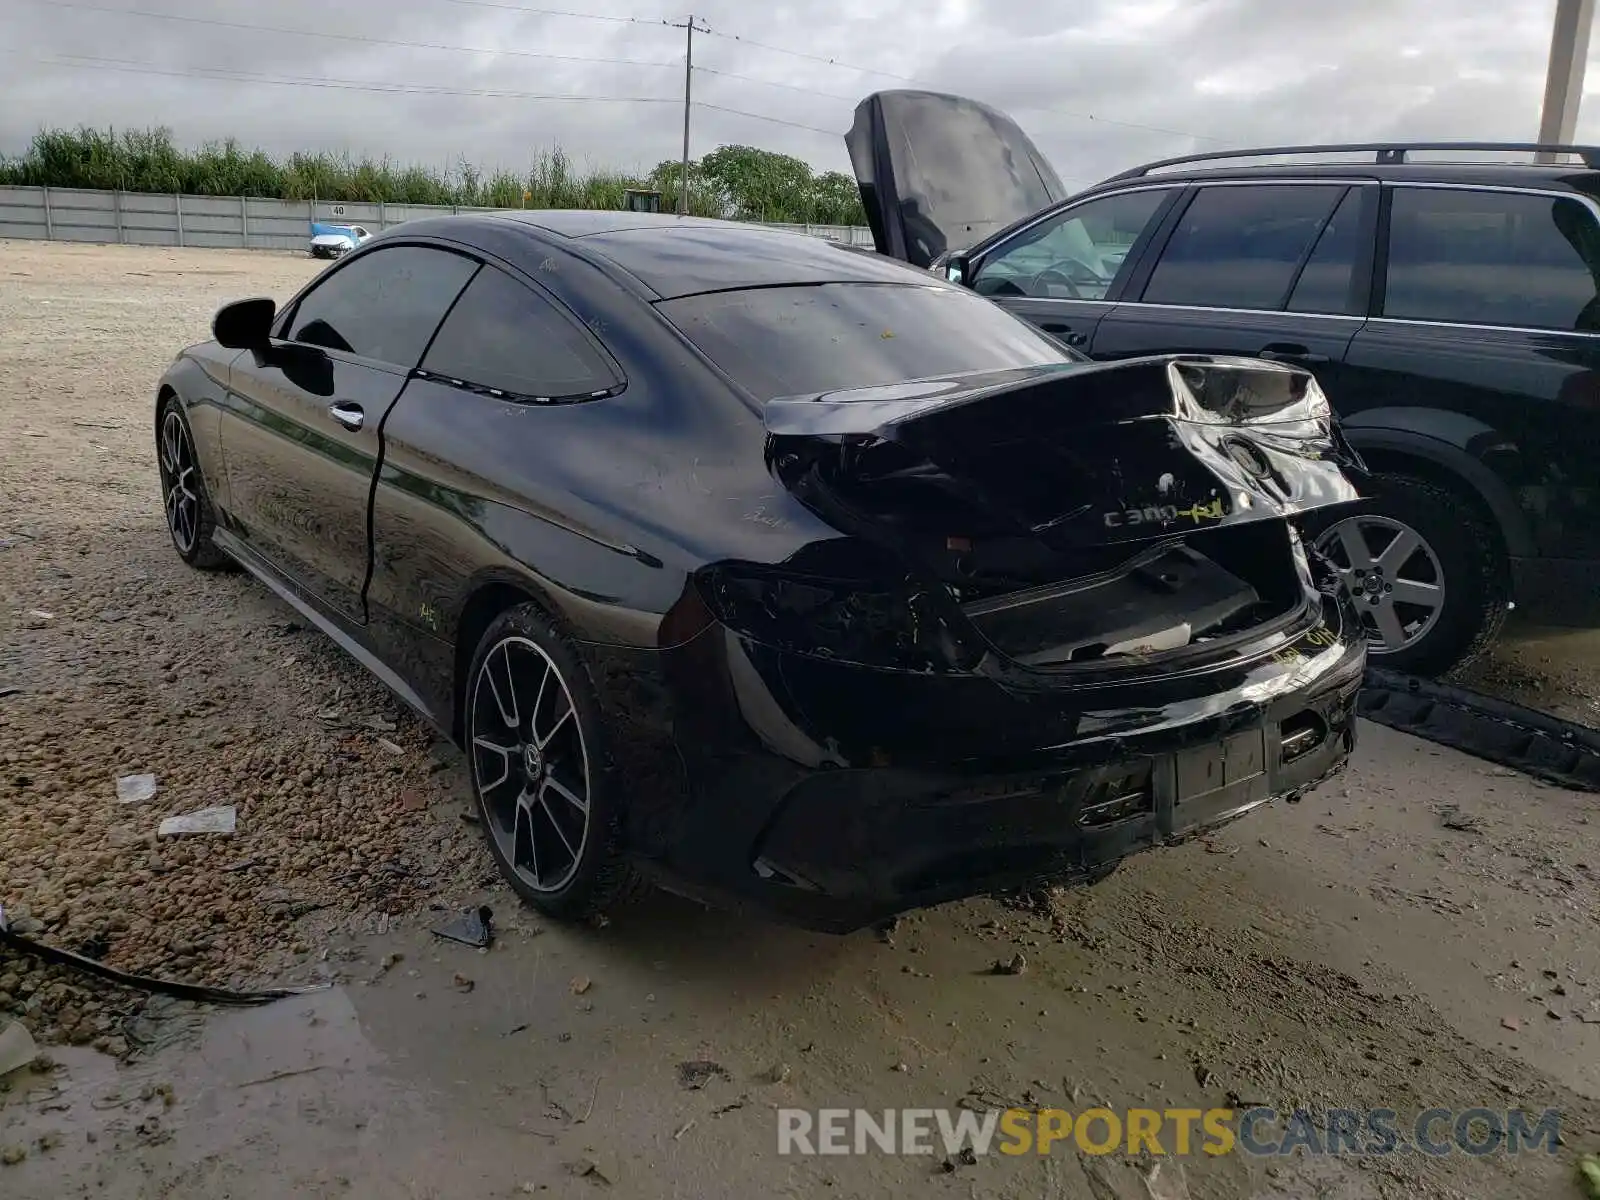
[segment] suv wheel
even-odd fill
[[[1402,474],[1374,473],[1365,486],[1373,501],[1373,511],[1332,524],[1316,537],[1316,548],[1330,559],[1364,618],[1373,665],[1414,674],[1439,675],[1478,656],[1498,634],[1510,605],[1509,569],[1497,533],[1474,503],[1428,481]]]

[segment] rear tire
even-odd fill
[[[609,734],[587,671],[575,650],[536,606],[524,603],[501,614],[482,636],[469,669],[463,702],[462,727],[474,794],[491,853],[503,878],[523,900],[552,918],[577,921],[604,912],[643,889],[638,876],[621,852],[622,789],[613,765]]]
[[[201,472],[193,435],[181,402],[176,396],[169,396],[162,408],[157,433],[157,454],[167,526],[174,547],[185,563],[200,570],[219,570],[231,566],[231,559],[213,543],[212,535],[216,527],[215,513]]]
[[[1499,533],[1474,499],[1420,478],[1398,473],[1373,473],[1362,489],[1374,500],[1369,513],[1324,525],[1316,535],[1316,546],[1333,561],[1368,626],[1370,662],[1377,667],[1426,676],[1441,675],[1480,656],[1498,636],[1510,607],[1510,569]]]

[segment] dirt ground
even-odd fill
[[[0,1083],[0,1197],[186,1197],[835,1196],[1070,1197],[1094,1200],[1576,1197],[1573,1157],[1600,1146],[1600,804],[1368,724],[1351,770],[1299,804],[1273,806],[1205,842],[1138,858],[1098,887],[1019,906],[986,899],[916,915],[889,937],[823,938],[656,898],[593,930],[546,926],[498,886],[467,807],[462,765],[360,671],[245,575],[196,575],[175,560],[162,525],[152,446],[152,386],[166,363],[229,297],[292,292],[317,266],[295,255],[0,243],[0,905],[41,938],[131,969],[224,984],[328,982],[328,989],[258,1009],[199,1013],[0,954],[0,1018],[17,1015],[49,1046],[55,1065]],[[1286,1110],[1476,1108],[1562,1109],[1563,1144],[1555,1155],[1170,1158],[1165,1163],[1077,1152],[979,1159],[779,1156],[775,1108],[1008,1106],[1203,1108],[1256,1102]],[[1473,679],[1594,724],[1599,654],[1592,634],[1522,630]],[[493,906],[500,934],[488,952],[436,940],[427,929],[463,904]],[[238,806],[234,836],[156,841],[159,819],[221,802]],[[118,775],[156,774],[155,799],[117,804]],[[1021,953],[1021,974],[990,972]]]

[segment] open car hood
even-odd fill
[[[846,141],[878,252],[924,268],[944,252],[964,249],[1018,220],[1067,196],[1067,190],[1036,146],[1008,115],[976,101],[953,95],[917,90],[887,90],[870,95],[858,105]]]

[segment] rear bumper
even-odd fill
[[[1342,765],[1355,744],[1354,703],[1356,683],[1315,699],[1291,696],[1227,737],[1167,753],[1141,754],[1102,768],[969,779],[880,770],[835,771],[806,780],[787,795],[776,820],[755,845],[754,872],[765,884],[764,907],[804,925],[843,932],[908,909],[1007,887],[1074,882],[1141,850],[1181,842],[1231,821],[1273,799],[1311,787]],[[1311,749],[1285,761],[1284,735],[1313,724],[1320,738]]]
[[[1043,697],[1016,695],[984,677],[942,678],[867,671],[764,651],[719,630],[668,656],[677,756],[686,771],[684,794],[669,803],[639,804],[631,815],[629,840],[646,872],[675,892],[824,931],[845,933],[901,911],[1004,888],[1073,881],[1143,849],[1180,842],[1239,817],[1268,801],[1309,788],[1343,765],[1355,743],[1355,700],[1366,659],[1358,620],[1329,600],[1327,622],[1269,659],[1246,668],[1124,686],[1113,693],[1081,688]]]

